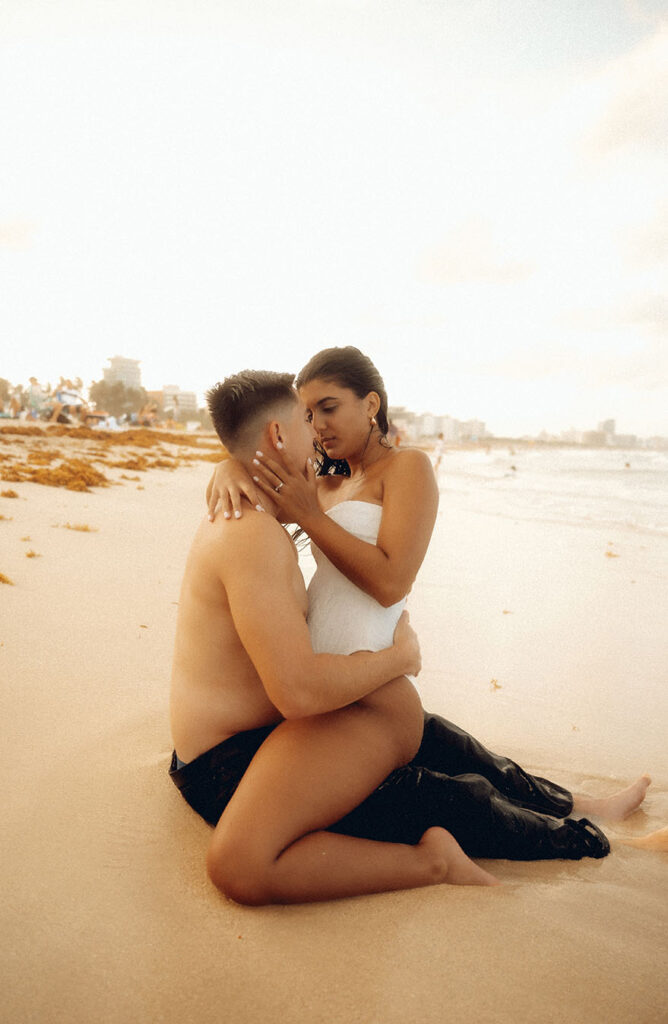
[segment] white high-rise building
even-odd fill
[[[141,373],[139,367],[140,361],[126,358],[117,355],[109,359],[110,366],[103,369],[104,380],[112,384],[120,381],[126,388],[141,389]]]
[[[189,416],[196,417],[198,410],[197,397],[195,392],[182,391],[177,385],[168,385],[163,387],[162,391],[163,401],[163,408],[167,413],[170,409],[174,417],[178,416],[182,418]]]
[[[459,424],[457,420],[448,415],[440,416],[439,427],[439,432],[443,433],[445,441],[454,441],[458,440],[459,432]]]

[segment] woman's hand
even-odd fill
[[[410,625],[408,611],[403,611],[396,626],[393,639],[393,643],[396,648],[400,649],[402,654],[405,654],[407,666],[403,673],[407,675],[417,676],[421,669],[421,653],[417,635]]]
[[[233,513],[235,518],[240,518],[242,514],[241,507],[241,499],[244,495],[251,504],[262,511],[261,496],[244,466],[237,459],[229,458],[218,463],[209,482],[206,493],[206,498],[210,521],[214,520],[218,504],[225,518],[230,519]]]
[[[280,518],[287,522],[296,523],[304,527],[310,516],[322,514],[317,497],[316,471],[313,460],[309,459],[306,468],[307,475],[299,468],[286,452],[283,452],[283,465],[279,463],[257,451],[253,461],[256,473],[253,477],[254,482],[263,492],[269,496],[280,512]]]

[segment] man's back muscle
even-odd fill
[[[272,516],[248,509],[240,521],[227,521],[221,515],[214,523],[204,520],[199,527],[190,550],[181,590],[172,675],[171,712],[173,738],[177,752],[187,762],[234,733],[279,721],[282,717],[269,699],[255,669],[238,636],[228,598],[228,588],[233,585],[236,601],[252,602],[264,587],[262,565],[280,566],[280,585],[284,592],[276,595],[277,600],[297,601],[306,615],[306,592],[291,540]],[[260,549],[264,557],[260,562],[257,556]]]

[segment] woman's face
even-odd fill
[[[314,444],[316,439],[310,416],[305,409],[302,401],[296,401],[285,423],[284,445],[293,459],[305,472],[307,459],[311,458],[314,453]]]
[[[350,389],[322,379],[313,379],[298,390],[309,414],[318,439],[329,457],[336,460],[350,458],[363,451],[369,439],[370,420],[378,408],[378,399],[374,392],[361,399]]]

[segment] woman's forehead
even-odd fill
[[[333,398],[340,399],[354,395],[352,390],[342,386],[333,381],[316,378],[302,385],[299,389],[300,396],[307,406],[311,406],[319,404]]]

